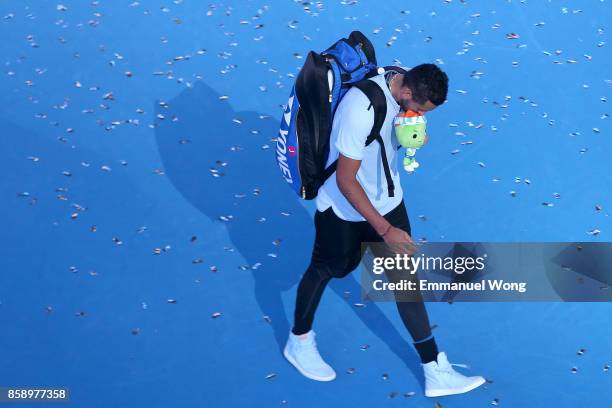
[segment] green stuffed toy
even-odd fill
[[[416,151],[424,145],[427,137],[426,132],[426,121],[425,116],[412,111],[407,111],[397,115],[394,120],[394,125],[397,139],[402,147],[406,148],[406,154],[403,163],[404,169],[411,174],[415,169],[419,167],[419,163],[415,160]]]

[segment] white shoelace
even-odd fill
[[[314,351],[318,353],[318,351],[314,337],[313,333],[312,336],[313,337],[306,340],[297,339],[296,343],[299,349],[306,351]]]
[[[453,366],[458,367],[469,369],[470,367],[470,366],[466,364],[454,363],[449,363],[449,368],[452,368]],[[441,372],[450,373],[454,370],[452,370],[447,368],[445,369],[441,369],[440,370],[439,365],[437,371]]]
[[[318,352],[318,350],[315,342],[305,342],[303,343],[299,342],[298,345],[299,349],[305,351],[314,351]]]

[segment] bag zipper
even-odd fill
[[[299,153],[300,135],[298,131],[297,130],[297,122],[296,125],[296,140],[297,138],[296,148],[299,150],[295,153],[299,158]],[[306,186],[302,185],[300,190],[302,199],[306,199],[306,192],[305,187]],[[297,168],[299,179],[302,180],[300,169],[299,160],[298,163]],[[301,106],[300,106],[295,116],[296,120],[296,122],[301,109]]]

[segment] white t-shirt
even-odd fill
[[[334,115],[330,140],[330,151],[326,166],[332,164],[339,156],[339,152],[350,159],[361,160],[361,164],[356,177],[373,205],[381,215],[385,215],[399,205],[403,197],[397,165],[399,143],[396,138],[393,126],[393,118],[399,113],[400,107],[391,94],[385,81],[384,75],[380,74],[369,79],[378,83],[383,90],[387,101],[387,111],[385,120],[381,129],[381,136],[384,141],[388,163],[395,188],[394,197],[388,197],[387,183],[382,162],[379,142],[375,141],[366,147],[366,140],[371,132],[374,121],[374,108],[368,109],[370,102],[366,95],[356,87],[350,88],[340,102]],[[318,211],[324,211],[332,206],[334,212],[339,218],[349,221],[362,221],[366,220],[353,207],[339,190],[336,183],[336,173],[334,172],[319,190],[316,199],[316,203]]]

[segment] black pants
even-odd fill
[[[345,221],[336,216],[331,207],[323,212],[317,211],[314,218],[316,231],[315,241],[310,265],[304,274],[298,288],[294,320],[293,333],[298,335],[306,333],[311,329],[317,307],[327,283],[333,278],[343,278],[357,268],[363,255],[361,244],[367,242],[382,242],[383,240],[367,221],[357,222]],[[418,342],[431,336],[431,331],[428,316],[422,299],[416,302],[396,302],[402,321],[410,333],[414,341]],[[390,224],[411,234],[410,224],[403,200],[397,207],[384,216]],[[391,282],[397,281],[399,276],[388,272],[387,279]]]

